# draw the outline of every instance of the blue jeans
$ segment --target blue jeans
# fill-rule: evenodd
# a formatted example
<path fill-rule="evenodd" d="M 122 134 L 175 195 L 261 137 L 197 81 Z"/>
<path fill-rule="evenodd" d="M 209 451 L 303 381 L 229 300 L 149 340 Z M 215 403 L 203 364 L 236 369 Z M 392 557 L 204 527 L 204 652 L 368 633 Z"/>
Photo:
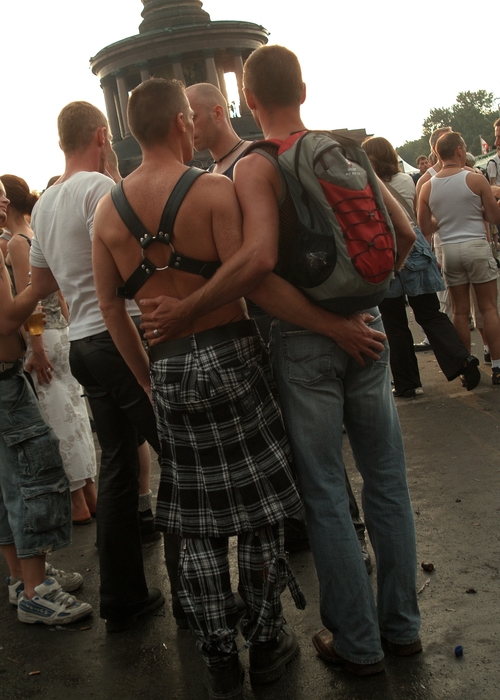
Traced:
<path fill-rule="evenodd" d="M 59 441 L 43 417 L 37 399 L 23 372 L 19 373 L 0 382 L 0 545 L 15 544 L 18 558 L 31 558 L 67 546 L 71 543 L 71 505 L 68 480 L 65 474 L 59 450 Z"/>
<path fill-rule="evenodd" d="M 407 486 L 404 450 L 399 422 L 391 392 L 387 344 L 378 362 L 368 360 L 363 368 L 331 339 L 274 319 L 271 331 L 271 359 L 304 502 L 311 545 L 320 584 L 320 604 L 323 623 L 333 634 L 333 647 L 345 659 L 358 663 L 373 663 L 382 659 L 381 635 L 393 643 L 407 644 L 418 640 L 420 623 L 416 591 L 416 551 L 413 515 Z M 344 422 L 357 465 L 363 479 L 362 501 L 367 529 L 376 555 L 378 592 L 376 604 L 349 511 L 342 454 L 342 426 Z M 378 310 L 374 307 L 372 327 L 384 331 Z"/>

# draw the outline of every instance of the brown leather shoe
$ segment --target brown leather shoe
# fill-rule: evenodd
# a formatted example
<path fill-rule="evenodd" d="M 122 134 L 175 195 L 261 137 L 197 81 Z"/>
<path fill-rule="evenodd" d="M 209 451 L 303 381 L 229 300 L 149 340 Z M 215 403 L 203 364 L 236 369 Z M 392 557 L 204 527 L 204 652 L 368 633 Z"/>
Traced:
<path fill-rule="evenodd" d="M 330 663 L 338 664 L 344 666 L 345 670 L 359 676 L 366 676 L 378 674 L 385 670 L 385 663 L 383 659 L 377 662 L 369 664 L 362 664 L 349 661 L 340 656 L 333 648 L 333 634 L 326 629 L 322 629 L 312 637 L 313 644 L 321 658 Z"/>
<path fill-rule="evenodd" d="M 397 656 L 403 657 L 412 655 L 418 653 L 422 651 L 422 644 L 420 639 L 418 639 L 414 642 L 409 644 L 400 644 L 394 643 L 382 638 L 390 652 Z"/>

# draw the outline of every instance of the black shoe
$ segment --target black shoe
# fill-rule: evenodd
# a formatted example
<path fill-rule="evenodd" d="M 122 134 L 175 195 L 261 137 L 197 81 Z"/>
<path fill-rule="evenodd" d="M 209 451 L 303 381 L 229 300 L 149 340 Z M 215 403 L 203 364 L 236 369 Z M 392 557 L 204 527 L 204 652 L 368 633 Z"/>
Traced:
<path fill-rule="evenodd" d="M 134 624 L 139 616 L 146 614 L 155 610 L 164 604 L 165 600 L 163 595 L 159 589 L 155 588 L 150 588 L 148 592 L 148 599 L 143 603 L 139 605 L 130 607 L 125 614 L 115 616 L 113 614 L 106 618 L 106 632 L 120 632 L 125 630 Z M 103 612 L 101 609 L 101 616 L 104 617 Z"/>
<path fill-rule="evenodd" d="M 462 370 L 460 374 L 462 386 L 466 388 L 469 391 L 477 387 L 480 381 L 481 375 L 478 368 L 479 364 L 478 358 L 469 354 L 465 361 L 466 366 Z"/>
<path fill-rule="evenodd" d="M 242 685 L 244 678 L 244 670 L 240 662 L 237 653 L 230 655 L 227 659 L 213 666 L 206 666 L 205 671 L 205 682 L 210 700 L 235 700 L 241 698 L 241 694 L 243 689 Z"/>
<path fill-rule="evenodd" d="M 310 546 L 307 528 L 305 521 L 295 518 L 284 518 L 284 543 L 285 551 L 290 552 L 296 552 L 310 549 Z"/>
<path fill-rule="evenodd" d="M 491 365 L 491 355 L 489 351 L 487 353 L 485 350 L 484 355 L 484 363 L 490 365 Z"/>
<path fill-rule="evenodd" d="M 424 394 L 424 391 L 422 387 L 415 387 L 417 388 L 412 388 L 401 391 L 396 391 L 396 389 L 393 389 L 392 392 L 395 397 L 404 398 L 414 398 L 418 395 Z"/>
<path fill-rule="evenodd" d="M 500 368 L 496 367 L 495 367 L 493 368 L 492 369 L 492 384 L 495 385 L 500 385 Z"/>
<path fill-rule="evenodd" d="M 372 573 L 373 567 L 370 553 L 368 551 L 366 542 L 363 538 L 363 540 L 359 540 L 364 562 L 369 575 Z"/>
<path fill-rule="evenodd" d="M 250 661 L 250 678 L 252 683 L 259 684 L 266 684 L 277 680 L 284 674 L 287 664 L 297 655 L 299 648 L 298 641 L 292 629 L 285 623 L 282 629 L 276 638 L 268 642 L 255 644 L 250 647 L 249 655 Z"/>
<path fill-rule="evenodd" d="M 427 351 L 432 350 L 431 346 L 429 342 L 424 340 L 422 342 L 414 344 L 414 351 L 417 352 Z"/>
<path fill-rule="evenodd" d="M 139 512 L 139 517 L 141 541 L 144 544 L 150 543 L 161 538 L 161 533 L 155 529 L 154 517 L 151 508 L 145 511 Z"/>

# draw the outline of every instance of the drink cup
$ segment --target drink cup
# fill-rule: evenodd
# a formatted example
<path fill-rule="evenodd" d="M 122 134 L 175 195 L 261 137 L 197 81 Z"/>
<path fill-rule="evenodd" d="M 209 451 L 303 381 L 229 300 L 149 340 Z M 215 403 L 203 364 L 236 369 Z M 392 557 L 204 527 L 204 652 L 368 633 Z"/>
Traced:
<path fill-rule="evenodd" d="M 44 328 L 43 311 L 43 306 L 39 303 L 36 307 L 34 311 L 28 319 L 27 323 L 29 334 L 35 336 L 40 336 L 43 332 Z"/>

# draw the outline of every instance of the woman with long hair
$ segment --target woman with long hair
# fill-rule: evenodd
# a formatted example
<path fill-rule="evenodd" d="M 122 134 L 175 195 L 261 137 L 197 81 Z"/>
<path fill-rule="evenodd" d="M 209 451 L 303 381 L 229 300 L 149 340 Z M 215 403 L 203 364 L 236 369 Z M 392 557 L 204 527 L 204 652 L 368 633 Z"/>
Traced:
<path fill-rule="evenodd" d="M 42 336 L 29 336 L 26 369 L 31 374 L 42 409 L 48 422 L 60 440 L 59 446 L 65 471 L 70 482 L 72 505 L 72 519 L 74 524 L 86 524 L 91 522 L 96 510 L 96 494 L 94 480 L 96 473 L 95 450 L 88 416 L 80 385 L 71 374 L 69 366 L 68 309 L 61 295 L 57 292 L 42 301 L 46 315 L 46 324 Z M 1 177 L 9 200 L 6 225 L 12 236 L 9 242 L 6 263 L 10 269 L 16 293 L 20 293 L 29 284 L 30 278 L 29 252 L 33 233 L 27 221 L 38 198 L 35 193 L 31 193 L 27 184 L 22 178 L 7 174 Z"/>
<path fill-rule="evenodd" d="M 394 382 L 394 396 L 410 398 L 423 393 L 418 365 L 406 310 L 406 301 L 413 310 L 417 322 L 425 332 L 440 368 L 449 381 L 461 376 L 463 386 L 470 390 L 476 387 L 480 380 L 479 364 L 478 359 L 471 355 L 460 339 L 450 319 L 441 311 L 436 292 L 445 289 L 438 269 L 437 262 L 428 243 L 416 223 L 415 206 L 415 184 L 410 176 L 400 171 L 398 155 L 388 140 L 381 137 L 372 137 L 364 141 L 362 145 L 368 156 L 376 173 L 403 208 L 412 224 L 417 237 L 414 246 L 403 267 L 397 274 L 386 297 L 379 306 L 390 348 L 390 364 Z"/>

